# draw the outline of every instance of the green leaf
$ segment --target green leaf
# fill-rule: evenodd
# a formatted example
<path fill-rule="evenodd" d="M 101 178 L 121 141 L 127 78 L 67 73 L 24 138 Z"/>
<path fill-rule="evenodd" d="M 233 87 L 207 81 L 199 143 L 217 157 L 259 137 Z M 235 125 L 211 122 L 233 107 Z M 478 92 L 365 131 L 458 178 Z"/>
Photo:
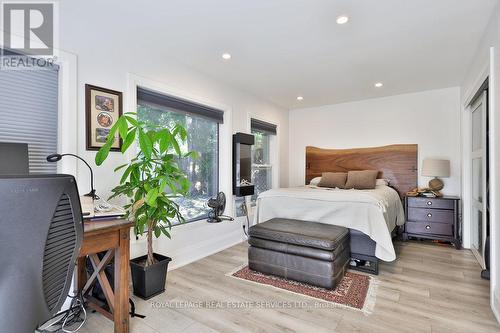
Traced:
<path fill-rule="evenodd" d="M 156 200 L 158 196 L 159 192 L 158 188 L 151 188 L 153 189 L 149 190 L 146 196 L 145 200 L 148 205 L 154 207 L 156 207 Z"/>
<path fill-rule="evenodd" d="M 168 199 L 165 195 L 161 195 L 163 196 L 159 196 L 158 199 L 163 202 L 166 206 L 170 206 L 172 205 L 172 201 Z"/>
<path fill-rule="evenodd" d="M 116 123 L 112 126 L 107 136 L 107 139 L 106 144 L 110 143 L 111 144 L 114 142 L 115 138 L 115 134 L 117 130 L 119 125 L 120 125 L 120 119 L 122 118 L 119 118 Z"/>
<path fill-rule="evenodd" d="M 174 218 L 176 214 L 175 210 L 170 210 L 167 214 L 168 217 L 173 218 Z"/>
<path fill-rule="evenodd" d="M 182 126 L 178 124 L 175 127 L 174 132 L 174 136 L 177 135 L 179 135 L 182 141 L 185 141 L 187 138 L 187 133 L 186 129 Z"/>
<path fill-rule="evenodd" d="M 151 156 L 153 148 L 153 144 L 149 136 L 141 130 L 139 130 L 139 142 L 141 150 L 146 158 L 150 160 Z"/>
<path fill-rule="evenodd" d="M 181 184 L 181 188 L 183 192 L 187 192 L 188 191 L 190 187 L 190 183 L 187 179 L 187 178 L 182 177 L 179 181 L 180 186 Z"/>
<path fill-rule="evenodd" d="M 171 238 L 170 234 L 164 226 L 161 226 L 161 231 L 164 235 L 170 239 Z"/>
<path fill-rule="evenodd" d="M 154 234 L 156 238 L 160 237 L 161 233 L 161 229 L 159 227 L 155 227 L 154 232 Z"/>
<path fill-rule="evenodd" d="M 127 118 L 121 117 L 118 120 L 119 134 L 122 140 L 125 140 L 127 136 L 128 130 L 128 125 L 126 119 Z"/>
<path fill-rule="evenodd" d="M 188 158 L 191 157 L 193 159 L 197 159 L 199 154 L 198 153 L 197 151 L 191 151 L 187 153 L 184 156 L 184 158 Z"/>
<path fill-rule="evenodd" d="M 144 231 L 146 223 L 146 217 L 143 215 L 137 219 L 136 224 L 139 227 L 137 228 L 140 236 L 141 235 L 145 232 Z"/>
<path fill-rule="evenodd" d="M 104 162 L 109 154 L 109 152 L 111 148 L 111 144 L 106 143 L 103 147 L 100 148 L 96 155 L 95 160 L 96 165 L 99 166 Z"/>
<path fill-rule="evenodd" d="M 151 130 L 146 133 L 150 139 L 153 144 L 157 139 L 158 132 L 157 131 L 153 131 Z"/>
<path fill-rule="evenodd" d="M 171 143 L 174 148 L 175 152 L 176 150 L 177 155 L 182 156 L 181 151 L 179 145 L 177 141 L 173 136 L 171 142 Z"/>
<path fill-rule="evenodd" d="M 123 184 L 128 178 L 130 174 L 134 168 L 135 167 L 134 165 L 130 165 L 125 171 L 122 176 L 120 180 L 120 184 Z"/>
<path fill-rule="evenodd" d="M 172 135 L 168 129 L 164 129 L 166 130 L 161 131 L 160 142 L 160 153 L 164 154 L 163 153 L 168 150 L 168 148 L 170 145 L 172 139 Z"/>
<path fill-rule="evenodd" d="M 127 150 L 134 141 L 136 136 L 136 129 L 134 129 L 129 132 L 124 140 L 121 150 L 123 154 L 126 150 Z"/>
<path fill-rule="evenodd" d="M 168 182 L 168 185 L 170 189 L 173 194 L 177 194 L 178 191 L 176 186 L 172 182 Z"/>
<path fill-rule="evenodd" d="M 127 164 L 123 164 L 119 166 L 114 169 L 114 172 L 116 172 L 125 167 L 129 165 L 128 162 Z"/>
<path fill-rule="evenodd" d="M 140 182 L 140 171 L 138 167 L 134 168 L 130 175 L 131 181 L 132 183 L 137 184 Z"/>
<path fill-rule="evenodd" d="M 151 221 L 152 220 L 154 219 L 158 216 L 157 213 L 158 211 L 156 207 L 155 206 L 153 207 L 148 207 L 147 210 L 147 215 Z M 155 204 L 157 203 L 155 202 L 154 202 Z"/>
<path fill-rule="evenodd" d="M 138 126 L 138 122 L 135 118 L 125 115 L 128 114 L 134 114 L 132 113 L 125 113 L 124 117 L 132 126 L 136 127 Z"/>

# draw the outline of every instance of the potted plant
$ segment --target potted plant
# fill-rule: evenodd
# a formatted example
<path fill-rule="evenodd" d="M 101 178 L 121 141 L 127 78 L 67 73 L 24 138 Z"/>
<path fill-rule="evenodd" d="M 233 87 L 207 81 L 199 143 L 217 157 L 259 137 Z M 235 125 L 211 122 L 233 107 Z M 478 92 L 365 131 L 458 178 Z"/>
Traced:
<path fill-rule="evenodd" d="M 121 150 L 125 154 L 137 137 L 140 150 L 129 163 L 116 167 L 115 172 L 123 170 L 119 185 L 114 188 L 111 198 L 124 195 L 130 199 L 124 207 L 126 211 L 126 217 L 133 221 L 136 234 L 140 235 L 147 234 L 147 255 L 130 260 L 134 294 L 145 299 L 152 297 L 164 291 L 168 264 L 171 258 L 153 252 L 153 236 L 158 237 L 164 235 L 170 238 L 170 229 L 174 220 L 184 222 L 177 203 L 173 199 L 186 195 L 189 188 L 189 182 L 185 174 L 179 167 L 179 163 L 182 159 L 195 156 L 194 152 L 183 153 L 180 147 L 187 137 L 186 129 L 178 124 L 171 129 L 154 126 L 138 120 L 134 117 L 135 113 L 127 113 L 120 117 L 111 129 L 105 144 L 98 152 L 94 161 L 99 167 L 107 158 L 117 131 L 123 142 Z"/>

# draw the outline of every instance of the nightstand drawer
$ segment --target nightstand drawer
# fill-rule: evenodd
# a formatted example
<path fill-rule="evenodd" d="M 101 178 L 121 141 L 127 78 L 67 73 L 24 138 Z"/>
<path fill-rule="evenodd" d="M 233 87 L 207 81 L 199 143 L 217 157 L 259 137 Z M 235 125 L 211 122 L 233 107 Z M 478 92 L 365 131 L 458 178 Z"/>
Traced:
<path fill-rule="evenodd" d="M 432 222 L 436 222 L 453 224 L 454 220 L 454 211 L 452 210 L 439 209 L 417 208 L 412 207 L 408 211 L 408 220 L 413 221 Z"/>
<path fill-rule="evenodd" d="M 405 226 L 406 232 L 412 234 L 429 234 L 446 236 L 453 237 L 453 224 L 437 223 L 415 222 L 407 222 Z"/>
<path fill-rule="evenodd" d="M 426 208 L 431 208 L 448 209 L 453 210 L 454 208 L 454 200 L 450 200 L 435 198 L 412 197 L 410 197 L 406 200 L 408 200 L 408 205 L 409 207 Z"/>

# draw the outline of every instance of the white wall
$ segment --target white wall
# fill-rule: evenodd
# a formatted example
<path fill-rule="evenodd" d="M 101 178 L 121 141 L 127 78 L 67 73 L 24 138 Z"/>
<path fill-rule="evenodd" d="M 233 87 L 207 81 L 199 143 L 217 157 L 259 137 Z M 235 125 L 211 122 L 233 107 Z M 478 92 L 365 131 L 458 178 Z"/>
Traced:
<path fill-rule="evenodd" d="M 465 110 L 470 99 L 485 79 L 489 76 L 489 83 L 490 93 L 489 97 L 490 135 L 490 180 L 489 184 L 490 192 L 490 226 L 491 256 L 491 305 L 494 313 L 498 321 L 500 321 L 500 227 L 499 223 L 500 205 L 500 176 L 498 173 L 500 166 L 500 138 L 500 90 L 499 86 L 500 82 L 500 2 L 491 15 L 490 21 L 481 40 L 473 61 L 469 67 L 467 75 L 461 87 L 461 93 L 463 113 L 463 117 L 466 117 Z M 464 126 L 470 125 L 464 121 Z"/>
<path fill-rule="evenodd" d="M 221 168 L 221 189 L 228 195 L 232 193 L 231 182 L 231 134 L 238 131 L 247 131 L 248 115 L 253 114 L 278 124 L 280 161 L 280 186 L 288 186 L 288 114 L 286 110 L 196 72 L 162 54 L 142 54 L 140 49 L 134 48 L 134 40 L 128 44 L 118 45 L 114 42 L 111 49 L 103 48 L 98 37 L 99 25 L 88 27 L 88 16 L 83 19 L 81 13 L 69 2 L 61 2 L 60 7 L 61 12 L 60 35 L 60 48 L 76 55 L 78 64 L 77 69 L 77 114 L 78 126 L 72 130 L 77 139 L 77 151 L 72 151 L 94 165 L 95 152 L 85 150 L 85 107 L 84 84 L 91 84 L 123 92 L 124 112 L 135 111 L 135 104 L 131 102 L 130 77 L 140 78 L 144 81 L 166 90 L 179 92 L 184 96 L 191 96 L 195 99 L 213 105 L 220 106 L 226 111 L 224 129 L 225 134 L 221 136 L 221 145 L 230 148 L 222 150 L 220 158 Z M 221 250 L 242 240 L 241 219 L 236 222 L 225 222 L 214 225 L 201 221 L 174 227 L 172 231 L 172 240 L 160 238 L 155 245 L 158 252 L 173 257 L 173 268 Z M 112 171 L 117 166 L 126 162 L 126 157 L 114 151 L 101 168 L 94 167 L 97 193 L 105 198 L 110 194 L 110 190 L 118 184 L 119 176 Z M 81 194 L 88 191 L 89 185 L 88 171 L 80 164 L 76 174 Z M 131 255 L 136 256 L 146 252 L 144 241 L 132 242 Z M 233 214 L 231 201 L 225 213 Z"/>
<path fill-rule="evenodd" d="M 290 186 L 296 186 L 304 184 L 305 164 L 305 147 L 309 145 L 324 148 L 351 148 L 370 147 L 394 144 L 418 144 L 419 169 L 424 158 L 443 158 L 451 160 L 451 177 L 444 179 L 445 185 L 443 192 L 450 195 L 460 195 L 460 88 L 449 88 L 447 89 L 435 90 L 360 101 L 312 108 L 292 110 L 290 114 L 290 150 L 289 154 L 290 174 Z M 419 186 L 426 186 L 429 177 L 419 177 Z"/>

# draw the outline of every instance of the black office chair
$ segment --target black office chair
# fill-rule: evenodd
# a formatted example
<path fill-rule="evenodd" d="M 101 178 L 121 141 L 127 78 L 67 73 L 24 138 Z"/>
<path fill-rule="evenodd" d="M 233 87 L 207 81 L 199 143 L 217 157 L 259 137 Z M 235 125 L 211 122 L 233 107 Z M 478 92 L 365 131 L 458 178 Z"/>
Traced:
<path fill-rule="evenodd" d="M 35 329 L 59 312 L 68 295 L 76 262 L 83 236 L 83 222 L 77 186 L 74 177 L 67 175 L 34 175 L 30 176 L 0 176 L 0 331 L 12 333 L 33 333 Z"/>

